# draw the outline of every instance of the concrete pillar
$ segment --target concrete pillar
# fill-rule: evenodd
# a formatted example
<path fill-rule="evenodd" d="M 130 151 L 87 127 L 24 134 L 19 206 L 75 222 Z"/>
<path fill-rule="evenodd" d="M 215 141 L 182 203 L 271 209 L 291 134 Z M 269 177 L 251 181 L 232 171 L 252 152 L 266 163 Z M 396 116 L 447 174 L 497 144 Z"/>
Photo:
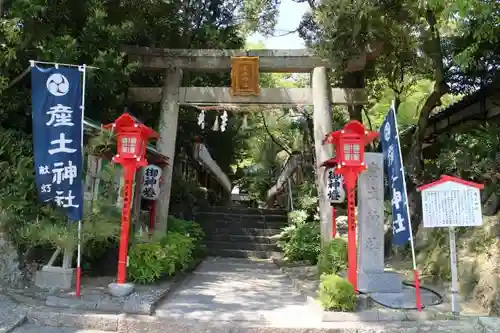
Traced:
<path fill-rule="evenodd" d="M 172 182 L 172 175 L 174 164 L 175 151 L 178 121 L 179 106 L 178 102 L 179 96 L 179 91 L 182 81 L 182 70 L 178 68 L 168 68 L 165 73 L 164 84 L 161 102 L 161 111 L 159 127 L 159 133 L 160 137 L 157 143 L 157 149 L 164 155 L 170 158 L 169 165 L 164 168 L 162 173 L 163 181 L 157 202 L 156 215 L 155 232 L 161 233 L 165 233 L 167 228 L 167 220 L 169 212 L 171 186 Z"/>
<path fill-rule="evenodd" d="M 367 171 L 361 173 L 358 178 L 358 242 L 358 290 L 369 293 L 400 293 L 403 286 L 401 276 L 394 272 L 384 272 L 384 233 L 384 170 L 383 155 L 380 153 L 365 153 L 365 163 L 368 168 Z"/>
<path fill-rule="evenodd" d="M 324 161 L 330 158 L 331 150 L 322 144 L 325 135 L 333 130 L 333 121 L 331 105 L 331 91 L 326 67 L 315 67 L 312 73 L 311 87 L 312 89 L 314 113 L 313 111 L 314 135 L 316 163 L 316 181 L 318 190 L 321 230 L 322 241 L 328 241 L 331 239 L 332 227 L 332 210 L 326 196 L 326 185 L 324 182 L 324 177 L 325 168 L 319 167 Z"/>
<path fill-rule="evenodd" d="M 92 210 L 92 206 L 94 201 L 98 199 L 99 173 L 101 169 L 101 164 L 102 166 L 101 160 L 98 156 L 92 155 L 87 155 L 87 170 L 85 180 L 85 186 L 84 195 L 86 207 L 89 211 Z"/>

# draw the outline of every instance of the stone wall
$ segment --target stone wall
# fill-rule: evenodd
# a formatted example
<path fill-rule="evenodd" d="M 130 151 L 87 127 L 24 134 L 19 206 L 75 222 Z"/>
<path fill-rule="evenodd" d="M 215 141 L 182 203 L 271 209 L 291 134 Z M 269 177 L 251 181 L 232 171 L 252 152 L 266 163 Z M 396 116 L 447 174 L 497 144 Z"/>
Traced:
<path fill-rule="evenodd" d="M 459 287 L 461 296 L 491 315 L 500 316 L 500 242 L 498 238 L 500 230 L 500 214 L 492 216 L 483 216 L 484 225 L 480 227 L 471 227 L 457 231 L 457 255 L 459 279 Z M 442 279 L 450 269 L 448 237 L 445 229 L 439 237 L 432 229 L 420 228 L 417 234 L 416 246 L 418 251 L 417 260 L 424 276 L 431 274 L 437 282 L 447 282 Z"/>
<path fill-rule="evenodd" d="M 484 216 L 484 226 L 480 228 L 474 228 L 462 236 L 461 248 L 458 253 L 459 269 L 460 288 L 463 295 L 470 298 L 478 305 L 485 310 L 491 315 L 500 316 L 500 243 L 497 238 L 499 227 L 498 223 L 500 215 L 488 217 Z"/>
<path fill-rule="evenodd" d="M 19 268 L 19 259 L 17 250 L 13 244 L 7 239 L 4 234 L 0 233 L 0 286 L 4 286 L 17 287 L 22 283 L 23 277 L 22 271 Z"/>

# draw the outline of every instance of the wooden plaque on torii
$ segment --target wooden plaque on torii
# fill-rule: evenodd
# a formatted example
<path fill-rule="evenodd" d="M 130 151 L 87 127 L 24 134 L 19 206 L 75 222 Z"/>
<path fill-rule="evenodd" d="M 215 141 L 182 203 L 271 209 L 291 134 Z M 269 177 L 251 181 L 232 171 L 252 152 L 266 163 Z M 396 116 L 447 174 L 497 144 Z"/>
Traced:
<path fill-rule="evenodd" d="M 259 61 L 259 57 L 231 57 L 231 94 L 234 96 L 259 96 L 260 92 L 259 81 L 260 83 Z"/>

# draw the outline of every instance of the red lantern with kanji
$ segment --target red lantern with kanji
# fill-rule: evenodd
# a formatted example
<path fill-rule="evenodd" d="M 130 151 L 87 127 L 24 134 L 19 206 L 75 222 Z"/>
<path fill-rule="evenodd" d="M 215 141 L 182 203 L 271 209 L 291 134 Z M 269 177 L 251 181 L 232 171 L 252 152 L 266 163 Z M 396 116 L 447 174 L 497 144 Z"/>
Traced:
<path fill-rule="evenodd" d="M 158 138 L 159 136 L 155 131 L 141 123 L 134 117 L 128 113 L 124 113 L 113 123 L 104 126 L 105 129 L 111 129 L 116 133 L 117 139 L 117 154 L 113 157 L 113 161 L 122 165 L 124 172 L 124 186 L 122 216 L 119 251 L 117 283 L 123 285 L 126 281 L 126 270 L 127 264 L 130 227 L 130 212 L 131 206 L 132 186 L 136 170 L 141 167 L 149 165 L 146 159 L 146 148 L 149 140 L 153 138 Z"/>
<path fill-rule="evenodd" d="M 355 188 L 358 175 L 367 168 L 364 162 L 364 156 L 365 146 L 375 139 L 379 132 L 367 131 L 363 125 L 358 121 L 352 121 L 345 125 L 343 129 L 327 134 L 322 144 L 332 144 L 336 156 L 324 162 L 322 166 L 329 167 L 335 167 L 335 173 L 343 175 L 347 194 L 348 218 L 348 278 L 356 291 L 357 289 L 357 264 L 356 241 L 355 202 Z"/>
<path fill-rule="evenodd" d="M 104 126 L 105 129 L 110 129 L 114 130 L 117 136 L 117 154 L 113 157 L 113 161 L 120 164 L 131 163 L 139 167 L 146 167 L 148 164 L 145 158 L 146 154 L 146 149 L 149 139 L 154 138 L 158 138 L 158 134 L 153 130 L 140 122 L 134 117 L 127 113 L 124 113 L 113 123 Z"/>

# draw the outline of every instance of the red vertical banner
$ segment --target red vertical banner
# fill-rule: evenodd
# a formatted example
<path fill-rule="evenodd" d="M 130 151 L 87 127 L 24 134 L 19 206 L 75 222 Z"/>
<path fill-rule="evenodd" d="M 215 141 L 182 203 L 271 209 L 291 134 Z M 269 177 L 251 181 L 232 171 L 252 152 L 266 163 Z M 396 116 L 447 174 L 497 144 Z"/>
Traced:
<path fill-rule="evenodd" d="M 155 224 L 156 206 L 156 201 L 152 200 L 150 203 L 150 207 L 149 224 L 149 232 L 152 232 L 154 229 Z"/>

